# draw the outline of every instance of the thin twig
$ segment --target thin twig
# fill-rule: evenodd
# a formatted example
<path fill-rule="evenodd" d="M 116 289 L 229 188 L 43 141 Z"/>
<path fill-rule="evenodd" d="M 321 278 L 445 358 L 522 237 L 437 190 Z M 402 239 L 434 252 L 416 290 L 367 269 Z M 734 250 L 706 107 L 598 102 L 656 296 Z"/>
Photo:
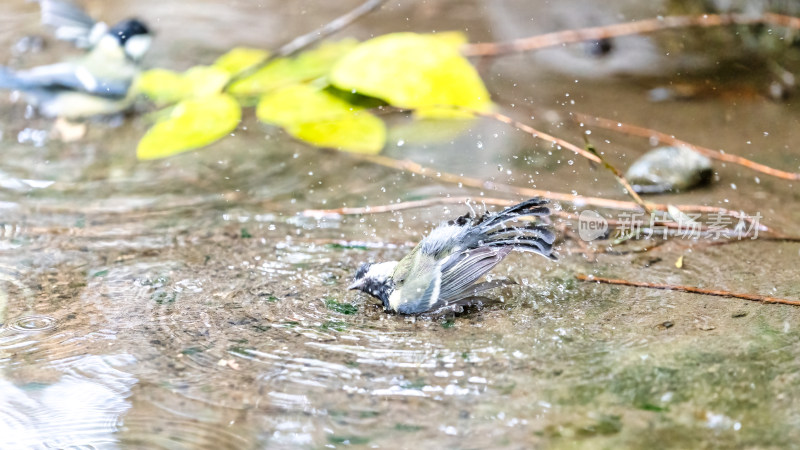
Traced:
<path fill-rule="evenodd" d="M 279 48 L 275 53 L 277 57 L 285 57 L 290 56 L 339 31 L 345 28 L 360 18 L 381 6 L 387 0 L 367 0 L 359 6 L 331 21 L 319 28 L 296 38 Z"/>
<path fill-rule="evenodd" d="M 594 155 L 598 157 L 601 161 L 603 166 L 613 174 L 615 178 L 622 186 L 625 190 L 636 203 L 641 206 L 644 211 L 649 214 L 653 214 L 648 206 L 630 184 L 622 172 L 600 155 L 589 141 L 587 137 L 584 135 L 588 150 Z"/>
<path fill-rule="evenodd" d="M 466 56 L 495 56 L 517 52 L 523 52 L 566 44 L 605 39 L 627 35 L 648 33 L 673 28 L 681 28 L 694 26 L 705 27 L 728 25 L 748 25 L 766 23 L 795 29 L 800 28 L 800 18 L 770 13 L 766 13 L 760 16 L 756 16 L 741 14 L 712 14 L 697 16 L 671 16 L 648 19 L 612 25 L 570 30 L 563 30 L 505 42 L 493 43 L 475 43 L 462 46 L 462 53 Z"/>
<path fill-rule="evenodd" d="M 302 212 L 304 216 L 320 218 L 318 217 L 345 215 L 355 215 L 374 214 L 392 212 L 411 209 L 422 208 L 443 204 L 464 204 L 474 199 L 473 197 L 465 196 L 457 197 L 440 197 L 382 205 L 361 207 L 346 207 L 331 209 L 307 209 Z M 487 204 L 505 206 L 509 206 L 515 202 L 511 200 L 492 198 L 480 198 L 481 202 Z"/>
<path fill-rule="evenodd" d="M 622 184 L 629 187 L 628 193 L 633 194 L 634 202 L 627 202 L 596 197 L 586 197 L 575 195 L 515 186 L 467 177 L 428 168 L 409 160 L 398 160 L 380 155 L 349 155 L 394 169 L 403 170 L 461 185 L 482 189 L 487 189 L 525 196 L 536 196 L 553 200 L 567 202 L 577 205 L 589 205 L 600 207 L 633 211 L 644 211 L 650 213 L 655 210 L 668 212 L 669 205 L 644 202 L 635 192 L 621 173 L 611 166 L 611 170 Z M 540 131 L 526 124 L 517 121 L 508 116 L 493 112 L 484 112 L 453 105 L 445 105 L 445 107 L 496 120 L 513 126 L 538 138 L 570 150 L 596 163 L 603 163 L 602 158 L 569 142 Z M 772 230 L 746 214 L 718 207 L 698 205 L 673 205 L 683 212 L 697 212 L 711 214 L 724 214 L 744 221 L 758 227 L 758 231 L 769 232 L 775 237 L 788 237 L 785 234 Z M 403 110 L 395 108 L 398 112 Z"/>
<path fill-rule="evenodd" d="M 788 172 L 770 167 L 736 155 L 725 153 L 684 141 L 662 132 L 646 128 L 623 123 L 615 120 L 584 114 L 574 113 L 572 117 L 588 126 L 593 126 L 626 134 L 648 138 L 656 138 L 660 142 L 674 146 L 683 146 L 712 159 L 740 165 L 749 169 L 779 178 L 790 180 L 800 180 L 800 173 Z"/>
<path fill-rule="evenodd" d="M 363 16 L 371 12 L 381 6 L 387 0 L 367 0 L 359 6 L 318 28 L 310 32 L 295 38 L 264 58 L 263 60 L 251 66 L 232 77 L 227 83 L 226 87 L 237 81 L 247 77 L 253 74 L 265 66 L 276 58 L 291 56 L 307 48 L 325 38 L 345 28 Z"/>
<path fill-rule="evenodd" d="M 446 204 L 464 204 L 471 202 L 505 207 L 514 205 L 519 201 L 506 199 L 487 197 L 457 196 L 453 197 L 439 197 L 380 205 L 360 207 L 345 207 L 330 209 L 306 209 L 300 213 L 306 217 L 321 218 L 333 216 L 352 215 L 365 215 L 387 213 Z M 688 231 L 690 226 L 673 221 L 654 221 L 650 223 L 650 227 L 643 225 L 639 231 L 650 236 L 656 234 L 655 227 L 679 231 Z M 552 216 L 572 221 L 580 221 L 579 215 L 559 210 L 550 211 Z M 606 223 L 611 227 L 631 228 L 635 224 L 631 221 L 605 218 Z M 711 228 L 696 223 L 690 231 L 699 233 L 710 232 Z M 800 241 L 799 237 L 789 237 L 778 234 L 772 238 L 784 241 Z M 719 230 L 720 236 L 731 237 L 724 232 L 731 232 L 735 230 Z M 739 239 L 749 236 L 736 234 Z"/>
<path fill-rule="evenodd" d="M 496 120 L 513 126 L 529 134 L 534 138 L 541 139 L 570 150 L 581 156 L 594 162 L 601 164 L 614 174 L 615 178 L 622 186 L 630 197 L 646 212 L 650 214 L 651 210 L 629 183 L 623 174 L 605 160 L 598 154 L 579 147 L 565 140 L 561 139 L 540 131 L 528 125 L 518 121 L 508 116 L 494 112 L 483 112 L 471 110 L 474 114 Z"/>
<path fill-rule="evenodd" d="M 663 284 L 631 281 L 590 276 L 582 274 L 577 274 L 576 277 L 579 281 L 594 282 L 599 283 L 656 289 L 678 291 L 708 295 L 737 298 L 765 303 L 782 304 L 796 306 L 800 306 L 800 301 L 759 295 L 757 294 L 737 293 L 721 290 L 712 290 L 689 286 Z"/>
<path fill-rule="evenodd" d="M 583 157 L 601 165 L 602 161 L 601 158 L 594 154 L 565 140 L 561 139 L 540 131 L 528 125 L 518 121 L 508 116 L 494 112 L 482 112 L 474 110 L 470 110 L 463 108 L 458 108 L 480 116 L 493 119 L 513 126 L 529 134 L 535 138 L 550 142 L 554 144 L 568 149 Z"/>
<path fill-rule="evenodd" d="M 498 191 L 526 197 L 539 197 L 580 206 L 589 205 L 602 208 L 630 211 L 641 211 L 641 206 L 634 202 L 609 199 L 597 197 L 590 197 L 510 185 L 450 173 L 426 167 L 409 160 L 398 160 L 380 155 L 362 155 L 348 154 L 349 156 L 361 159 L 376 164 L 402 171 L 406 171 L 450 183 L 481 189 Z M 760 232 L 768 232 L 775 236 L 785 236 L 784 234 L 773 230 L 761 222 L 754 222 L 752 217 L 740 212 L 718 207 L 701 205 L 672 205 L 684 212 L 697 212 L 707 214 L 722 214 L 746 221 L 757 226 Z M 668 213 L 669 205 L 665 204 L 647 203 L 648 208 Z"/>
<path fill-rule="evenodd" d="M 438 197 L 380 205 L 360 207 L 345 207 L 330 209 L 309 209 L 303 210 L 301 214 L 308 217 L 320 218 L 328 216 L 353 215 L 363 215 L 387 213 L 413 209 L 426 208 L 432 206 L 447 204 L 466 204 L 470 202 L 479 203 L 485 205 L 490 205 L 506 207 L 519 203 L 515 200 L 487 197 L 457 196 L 455 197 Z M 560 217 L 577 220 L 579 216 L 562 211 L 551 211 L 552 216 Z M 610 223 L 615 221 L 611 220 Z"/>
<path fill-rule="evenodd" d="M 301 214 L 308 217 L 318 217 L 345 215 L 363 215 L 387 213 L 413 209 L 425 208 L 438 205 L 466 204 L 471 202 L 504 207 L 511 206 L 519 202 L 514 200 L 491 197 L 457 196 L 449 197 L 434 197 L 425 199 L 362 207 L 345 207 L 330 209 L 305 209 Z M 570 220 L 579 220 L 579 216 L 565 211 L 551 211 L 551 215 Z M 629 225 L 629 223 L 612 219 L 606 219 L 609 225 Z M 669 226 L 678 225 L 672 222 L 668 222 L 663 225 Z"/>

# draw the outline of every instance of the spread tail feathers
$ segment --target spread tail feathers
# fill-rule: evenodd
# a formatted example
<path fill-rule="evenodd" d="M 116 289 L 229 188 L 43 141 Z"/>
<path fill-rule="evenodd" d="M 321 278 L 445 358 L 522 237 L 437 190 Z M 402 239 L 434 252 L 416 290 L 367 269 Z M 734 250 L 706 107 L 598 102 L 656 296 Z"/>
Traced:
<path fill-rule="evenodd" d="M 535 252 L 551 259 L 557 259 L 551 250 L 556 236 L 551 229 L 546 225 L 531 223 L 523 225 L 507 225 L 508 222 L 524 217 L 547 217 L 551 212 L 545 205 L 547 200 L 535 197 L 494 214 L 485 214 L 473 220 L 474 231 L 468 244 L 469 248 L 490 247 L 510 247 L 514 250 Z M 457 220 L 462 221 L 469 220 L 469 216 L 465 216 Z"/>

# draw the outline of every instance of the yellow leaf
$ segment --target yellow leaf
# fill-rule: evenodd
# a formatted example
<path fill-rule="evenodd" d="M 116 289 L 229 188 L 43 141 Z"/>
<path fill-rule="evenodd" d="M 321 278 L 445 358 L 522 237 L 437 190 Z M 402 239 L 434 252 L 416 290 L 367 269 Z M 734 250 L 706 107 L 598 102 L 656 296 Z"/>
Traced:
<path fill-rule="evenodd" d="M 676 268 L 680 268 L 679 269 L 683 268 L 684 260 L 684 256 L 682 255 L 676 260 L 675 264 Z"/>
<path fill-rule="evenodd" d="M 466 131 L 471 125 L 473 121 L 462 118 L 446 119 L 416 119 L 393 124 L 389 131 L 388 142 L 401 142 L 412 145 L 421 145 L 448 143 L 451 142 Z"/>
<path fill-rule="evenodd" d="M 145 72 L 138 78 L 136 89 L 147 96 L 157 104 L 170 104 L 185 99 L 218 94 L 228 81 L 229 75 L 222 69 L 209 66 L 194 66 L 182 74 L 163 69 L 153 69 Z"/>
<path fill-rule="evenodd" d="M 165 104 L 180 100 L 182 93 L 182 75 L 170 70 L 160 69 L 152 69 L 142 73 L 137 79 L 135 88 L 137 92 L 144 94 L 157 104 Z"/>
<path fill-rule="evenodd" d="M 464 33 L 456 31 L 448 31 L 442 32 L 422 35 L 433 39 L 437 39 L 441 42 L 452 46 L 457 49 L 460 49 L 460 47 L 468 42 L 467 36 Z"/>
<path fill-rule="evenodd" d="M 232 76 L 237 74 L 252 66 L 253 66 L 264 60 L 269 56 L 269 52 L 259 49 L 244 47 L 236 47 L 218 58 L 212 66 L 220 69 Z"/>
<path fill-rule="evenodd" d="M 275 91 L 262 97 L 256 109 L 257 117 L 263 122 L 283 127 L 287 132 L 295 137 L 320 147 L 328 147 L 358 153 L 377 154 L 383 148 L 386 138 L 386 128 L 382 121 L 362 108 L 356 107 L 337 97 L 328 93 L 307 85 L 293 85 Z"/>
<path fill-rule="evenodd" d="M 219 94 L 181 101 L 174 107 L 169 117 L 164 118 L 151 127 L 140 141 L 137 148 L 137 157 L 142 160 L 162 158 L 186 151 L 205 146 L 227 135 L 235 129 L 241 118 L 241 108 L 234 98 L 226 94 Z"/>
<path fill-rule="evenodd" d="M 196 66 L 189 69 L 184 73 L 183 78 L 184 87 L 183 90 L 184 94 L 182 98 L 201 97 L 219 94 L 229 79 L 229 74 L 219 68 L 208 66 Z"/>
<path fill-rule="evenodd" d="M 239 96 L 258 96 L 275 89 L 297 83 L 312 80 L 327 75 L 334 63 L 359 43 L 354 39 L 347 39 L 336 42 L 324 42 L 316 48 L 302 53 L 294 58 L 280 58 L 271 62 L 251 75 L 235 82 L 228 89 L 229 93 Z"/>
<path fill-rule="evenodd" d="M 381 36 L 362 43 L 335 64 L 329 76 L 332 84 L 340 89 L 382 99 L 395 106 L 415 109 L 418 115 L 426 117 L 462 117 L 470 114 L 457 111 L 452 106 L 481 111 L 490 110 L 492 105 L 490 96 L 476 70 L 458 51 L 457 40 L 451 34 L 439 35 L 426 35 L 411 33 L 395 33 Z"/>

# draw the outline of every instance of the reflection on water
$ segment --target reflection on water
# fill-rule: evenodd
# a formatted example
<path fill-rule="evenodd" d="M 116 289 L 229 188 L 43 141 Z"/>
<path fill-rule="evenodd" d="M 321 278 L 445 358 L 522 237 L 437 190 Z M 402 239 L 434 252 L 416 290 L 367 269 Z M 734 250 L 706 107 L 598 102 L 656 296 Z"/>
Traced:
<path fill-rule="evenodd" d="M 137 378 L 125 371 L 137 361 L 130 355 L 86 355 L 53 361 L 39 369 L 49 373 L 36 381 L 15 379 L 5 376 L 0 381 L 0 448 L 58 448 L 107 447 L 118 442 L 117 432 L 122 422 L 122 416 L 130 409 L 129 394 Z"/>
<path fill-rule="evenodd" d="M 458 205 L 360 217 L 304 217 L 302 209 L 373 205 L 438 196 L 499 196 L 356 161 L 352 156 L 307 148 L 247 117 L 235 135 L 206 150 L 156 162 L 135 162 L 133 146 L 150 122 L 141 116 L 120 124 L 92 124 L 85 140 L 66 144 L 47 138 L 50 122 L 26 115 L 25 106 L 2 100 L 0 178 L 0 448 L 308 448 L 333 447 L 608 448 L 787 447 L 798 442 L 798 354 L 800 318 L 796 309 L 714 297 L 577 283 L 572 275 L 582 273 L 797 298 L 797 243 L 758 241 L 715 246 L 685 241 L 667 243 L 649 252 L 582 256 L 571 239 L 560 242 L 558 263 L 512 254 L 494 273 L 520 282 L 492 293 L 498 301 L 458 317 L 408 318 L 385 314 L 371 298 L 344 290 L 360 262 L 400 259 L 435 223 L 467 211 Z M 566 48 L 579 63 L 565 79 L 517 57 L 482 63 L 485 77 L 504 111 L 578 143 L 582 132 L 568 123 L 570 112 L 600 114 L 647 126 L 789 170 L 799 167 L 796 107 L 740 92 L 692 101 L 647 103 L 651 80 L 593 80 L 580 74 L 594 57 L 581 48 Z M 396 118 L 386 153 L 449 171 L 538 188 L 626 199 L 612 176 L 490 120 L 431 125 Z M 218 3 L 202 0 L 177 4 L 149 1 L 133 3 L 88 2 L 92 11 L 110 19 L 145 14 L 159 27 L 151 64 L 178 68 L 209 60 L 236 43 L 266 47 L 337 14 L 348 5 L 307 2 Z M 395 2 L 350 30 L 361 37 L 397 29 L 423 31 L 467 28 L 474 41 L 506 36 L 494 21 L 551 23 L 545 14 L 600 10 L 603 22 L 620 15 L 606 2 L 585 8 L 563 1 L 557 12 L 546 5 L 529 14 L 486 2 Z M 767 222 L 796 234 L 799 217 L 793 185 L 720 164 L 711 187 L 662 198 L 666 203 L 695 203 L 761 212 Z M 22 35 L 41 33 L 35 5 L 20 1 L 0 3 L 0 59 Z M 590 137 L 619 169 L 651 148 L 647 142 L 597 130 Z M 48 40 L 42 53 L 15 55 L 15 64 L 47 63 L 62 48 Z M 644 52 L 659 43 L 651 36 L 628 41 Z M 649 59 L 622 58 L 626 64 L 644 66 Z M 603 63 L 612 70 L 621 56 Z M 713 75 L 702 83 L 717 87 Z"/>

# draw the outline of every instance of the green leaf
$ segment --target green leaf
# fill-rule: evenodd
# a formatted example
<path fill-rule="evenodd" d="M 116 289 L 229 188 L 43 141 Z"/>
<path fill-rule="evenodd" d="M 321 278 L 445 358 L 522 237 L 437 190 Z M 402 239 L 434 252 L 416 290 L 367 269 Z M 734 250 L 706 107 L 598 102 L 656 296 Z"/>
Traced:
<path fill-rule="evenodd" d="M 250 96 L 258 96 L 281 87 L 315 79 L 326 75 L 338 60 L 358 45 L 358 41 L 354 39 L 347 39 L 336 42 L 324 42 L 314 49 L 302 53 L 294 58 L 280 58 L 276 59 L 257 71 L 252 75 L 232 83 L 228 90 L 232 94 L 245 97 Z"/>
<path fill-rule="evenodd" d="M 174 107 L 170 116 L 158 122 L 152 127 L 148 131 L 140 141 L 137 150 L 137 157 L 142 160 L 162 158 L 186 151 L 205 146 L 227 135 L 236 128 L 241 118 L 241 108 L 234 98 L 226 94 L 219 94 L 195 99 L 184 100 Z"/>
<path fill-rule="evenodd" d="M 157 104 L 171 104 L 181 100 L 218 94 L 228 81 L 229 77 L 228 73 L 220 68 L 208 66 L 194 66 L 182 74 L 163 69 L 153 69 L 145 72 L 138 78 L 136 88 L 140 92 L 146 95 Z"/>
<path fill-rule="evenodd" d="M 259 49 L 244 47 L 236 47 L 218 58 L 211 67 L 214 67 L 223 70 L 231 76 L 235 75 L 263 61 L 269 56 L 269 52 Z"/>
<path fill-rule="evenodd" d="M 488 92 L 474 67 L 458 52 L 459 39 L 451 33 L 441 35 L 427 35 L 411 33 L 395 33 L 381 36 L 362 43 L 335 64 L 329 76 L 331 83 L 340 89 L 382 99 L 395 106 L 415 109 L 420 117 L 462 117 L 470 114 L 456 111 L 451 106 L 482 111 L 491 110 L 492 103 Z"/>
<path fill-rule="evenodd" d="M 377 154 L 383 148 L 386 138 L 386 128 L 382 121 L 362 108 L 352 105 L 329 93 L 307 85 L 293 85 L 263 96 L 256 109 L 256 116 L 263 122 L 283 127 L 290 134 L 297 138 L 320 147 L 328 147 L 358 153 Z"/>

